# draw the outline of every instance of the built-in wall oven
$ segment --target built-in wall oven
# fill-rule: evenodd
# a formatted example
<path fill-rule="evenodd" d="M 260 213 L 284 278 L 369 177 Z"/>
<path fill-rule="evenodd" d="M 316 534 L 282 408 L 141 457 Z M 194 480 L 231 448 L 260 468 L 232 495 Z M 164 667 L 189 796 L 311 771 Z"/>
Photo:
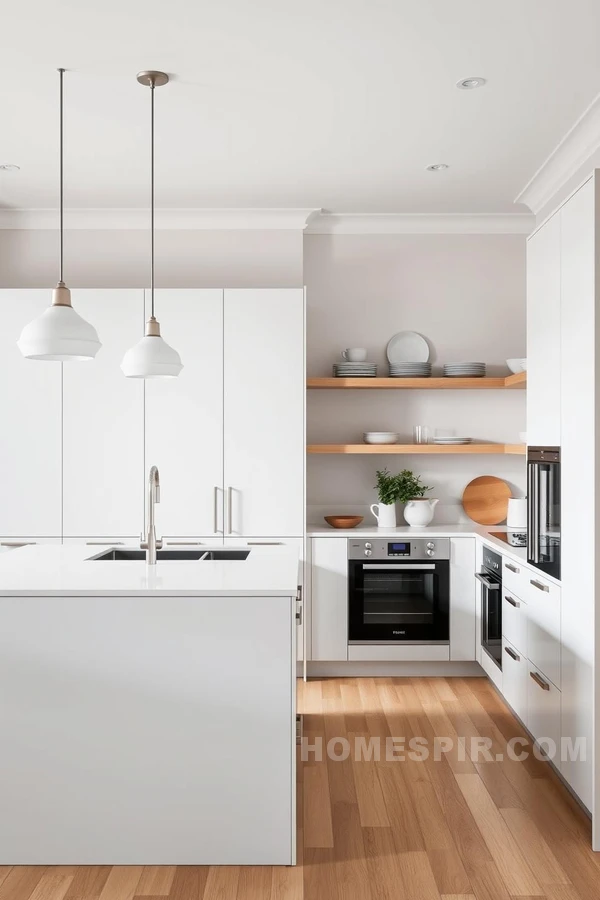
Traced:
<path fill-rule="evenodd" d="M 481 644 L 482 648 L 497 666 L 502 670 L 502 561 L 501 556 L 484 546 L 483 551 L 483 564 L 482 571 L 474 575 L 481 585 Z"/>
<path fill-rule="evenodd" d="M 449 622 L 450 580 L 449 571 L 450 539 L 399 540 L 391 537 L 348 541 L 348 634 L 349 644 L 449 644 Z"/>
<path fill-rule="evenodd" d="M 561 544 L 560 540 L 561 500 L 560 469 L 560 447 L 529 447 L 527 462 L 528 486 L 528 521 L 527 538 L 528 562 L 547 574 L 560 579 Z"/>

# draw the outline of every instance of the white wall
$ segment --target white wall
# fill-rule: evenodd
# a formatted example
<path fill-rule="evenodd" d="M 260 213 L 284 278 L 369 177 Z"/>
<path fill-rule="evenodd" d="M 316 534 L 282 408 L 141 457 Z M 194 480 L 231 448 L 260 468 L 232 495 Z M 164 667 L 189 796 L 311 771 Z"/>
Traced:
<path fill-rule="evenodd" d="M 299 287 L 303 285 L 302 262 L 302 232 L 298 230 L 214 230 L 157 230 L 156 235 L 156 282 L 158 287 Z M 141 230 L 82 230 L 66 230 L 65 237 L 65 279 L 70 287 L 141 287 L 149 285 L 149 232 Z M 54 230 L 0 230 L 0 287 L 52 287 L 57 279 L 58 234 Z"/>
<path fill-rule="evenodd" d="M 489 374 L 507 374 L 505 358 L 525 356 L 525 237 L 510 235 L 305 235 L 304 259 L 308 304 L 308 375 L 331 375 L 331 366 L 344 346 L 364 346 L 386 375 L 385 348 L 390 337 L 399 330 L 416 330 L 430 340 L 434 370 L 446 361 L 470 359 L 486 361 Z M 485 440 L 518 442 L 518 432 L 525 429 L 525 395 L 523 391 L 437 392 L 346 392 L 310 391 L 308 401 L 308 442 L 360 442 L 364 430 L 394 430 L 410 441 L 413 423 L 451 429 Z M 460 501 L 465 484 L 479 474 L 495 474 L 509 481 L 516 496 L 522 496 L 525 488 L 524 457 L 309 456 L 308 463 L 309 520 L 318 521 L 322 514 L 349 511 L 363 512 L 375 500 L 375 470 L 386 465 L 393 471 L 410 466 L 434 489 L 430 495 L 441 498 L 435 522 L 465 521 Z"/>

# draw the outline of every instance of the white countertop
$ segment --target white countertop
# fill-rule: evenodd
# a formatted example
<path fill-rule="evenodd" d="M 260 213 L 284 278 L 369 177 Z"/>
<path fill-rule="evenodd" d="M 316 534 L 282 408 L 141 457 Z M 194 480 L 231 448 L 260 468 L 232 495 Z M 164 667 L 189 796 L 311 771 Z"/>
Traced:
<path fill-rule="evenodd" d="M 247 560 L 221 561 L 158 561 L 155 566 L 147 566 L 145 561 L 92 561 L 91 557 L 98 555 L 99 549 L 81 545 L 35 545 L 8 551 L 0 555 L 0 596 L 26 595 L 31 596 L 144 596 L 295 596 L 298 584 L 299 558 L 296 548 L 289 546 L 252 546 Z"/>

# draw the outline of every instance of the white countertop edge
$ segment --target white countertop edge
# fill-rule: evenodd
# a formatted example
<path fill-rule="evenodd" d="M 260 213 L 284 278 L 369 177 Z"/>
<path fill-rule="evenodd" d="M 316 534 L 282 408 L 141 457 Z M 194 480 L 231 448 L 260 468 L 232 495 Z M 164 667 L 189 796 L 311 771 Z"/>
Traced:
<path fill-rule="evenodd" d="M 279 597 L 287 599 L 296 599 L 296 592 L 289 589 L 263 590 L 252 589 L 235 591 L 229 589 L 225 592 L 220 589 L 202 591 L 196 590 L 158 590 L 154 589 L 124 590 L 111 588 L 106 590 L 11 590 L 0 590 L 0 597 L 79 597 L 83 599 L 89 597 L 194 597 L 200 599 L 218 597 L 240 599 L 252 597 Z"/>

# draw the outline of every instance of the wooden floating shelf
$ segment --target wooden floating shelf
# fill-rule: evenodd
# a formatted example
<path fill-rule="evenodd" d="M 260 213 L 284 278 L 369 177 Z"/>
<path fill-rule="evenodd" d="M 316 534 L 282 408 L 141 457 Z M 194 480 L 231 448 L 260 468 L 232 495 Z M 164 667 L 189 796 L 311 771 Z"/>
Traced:
<path fill-rule="evenodd" d="M 307 379 L 307 389 L 394 389 L 459 390 L 473 390 L 506 389 L 524 388 L 526 384 L 526 371 L 505 377 L 463 378 L 436 377 L 424 378 L 355 377 L 349 378 L 329 377 L 319 378 L 315 377 Z"/>
<path fill-rule="evenodd" d="M 470 455 L 506 455 L 526 455 L 526 446 L 522 444 L 486 443 L 454 445 L 416 444 L 361 444 L 313 444 L 307 446 L 307 454 L 370 454 L 375 455 L 390 454 L 409 454 L 413 455 L 428 454 L 451 455 L 465 454 Z"/>

